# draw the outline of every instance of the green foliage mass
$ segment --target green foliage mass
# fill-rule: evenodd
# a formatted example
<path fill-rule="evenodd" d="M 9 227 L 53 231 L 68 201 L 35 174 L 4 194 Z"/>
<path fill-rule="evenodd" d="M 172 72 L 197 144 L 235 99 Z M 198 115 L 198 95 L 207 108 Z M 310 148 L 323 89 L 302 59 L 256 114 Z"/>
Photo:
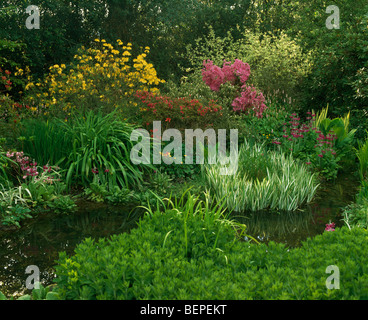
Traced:
<path fill-rule="evenodd" d="M 0 31 L 0 51 L 2 55 L 1 64 L 15 72 L 15 66 L 29 65 L 36 76 L 41 76 L 51 65 L 69 62 L 80 45 L 89 46 L 95 37 L 102 37 L 109 41 L 115 41 L 118 37 L 125 43 L 132 42 L 136 50 L 145 46 L 151 46 L 150 58 L 158 72 L 160 78 L 179 80 L 185 69 L 192 66 L 192 58 L 185 52 L 188 46 L 209 50 L 206 58 L 245 58 L 253 70 L 253 83 L 266 92 L 276 90 L 283 91 L 290 96 L 297 95 L 300 100 L 300 108 L 318 110 L 329 104 L 337 117 L 355 106 L 362 110 L 367 104 L 366 86 L 367 50 L 367 5 L 365 0 L 350 1 L 338 0 L 332 3 L 340 9 L 340 29 L 328 30 L 325 21 L 332 13 L 326 13 L 329 2 L 325 0 L 316 0 L 305 2 L 291 0 L 183 1 L 175 0 L 133 1 L 106 0 L 92 1 L 84 0 L 79 2 L 42 0 L 37 3 L 41 11 L 41 30 L 28 30 L 25 26 L 26 15 L 25 8 L 33 1 L 9 0 L 0 4 L 0 23 L 3 27 Z M 211 31 L 222 41 L 213 42 L 209 48 L 206 36 L 211 36 Z M 18 82 L 11 95 L 17 95 L 24 79 L 11 79 Z M 223 48 L 236 54 L 222 56 Z M 238 41 L 242 44 L 238 50 L 234 52 L 234 46 Z"/>
<path fill-rule="evenodd" d="M 49 121 L 36 121 L 30 120 L 25 122 L 21 132 L 26 138 L 23 142 L 23 150 L 29 153 L 31 157 L 42 163 L 50 163 L 57 164 L 66 171 L 65 178 L 66 184 L 76 183 L 85 186 L 92 182 L 95 176 L 103 183 L 107 183 L 111 189 L 113 185 L 126 186 L 138 185 L 141 181 L 143 169 L 138 166 L 134 166 L 130 161 L 130 152 L 132 145 L 129 137 L 134 127 L 125 121 L 121 120 L 113 113 L 105 115 L 91 111 L 65 122 L 59 118 Z"/>
<path fill-rule="evenodd" d="M 199 35 L 208 30 L 208 25 L 212 25 L 219 34 L 225 34 L 229 28 L 235 29 L 237 24 L 243 25 L 244 17 L 249 6 L 250 0 L 225 1 L 208 1 L 156 0 L 152 1 L 116 0 L 81 1 L 43 0 L 37 2 L 41 15 L 40 30 L 28 30 L 24 23 L 29 16 L 25 11 L 27 6 L 36 4 L 29 0 L 6 0 L 0 6 L 0 23 L 3 27 L 0 32 L 0 38 L 24 43 L 27 49 L 27 56 L 31 61 L 32 70 L 39 76 L 43 74 L 50 65 L 65 63 L 70 60 L 80 45 L 87 45 L 95 38 L 100 36 L 108 40 L 121 39 L 124 43 L 131 42 L 137 46 L 151 46 L 152 50 L 152 58 L 161 77 L 167 78 L 170 74 L 176 74 L 177 63 L 181 60 L 177 52 L 182 52 L 186 45 L 193 42 Z"/>
<path fill-rule="evenodd" d="M 97 241 L 86 239 L 76 248 L 75 255 L 69 257 L 61 252 L 57 267 L 57 295 L 63 299 L 242 299 L 368 299 L 367 255 L 366 255 L 368 235 L 366 230 L 342 228 L 332 232 L 327 232 L 303 243 L 302 247 L 290 250 L 282 243 L 256 244 L 238 240 L 235 236 L 234 225 L 223 219 L 209 219 L 211 211 L 204 215 L 195 210 L 191 214 L 180 206 L 146 216 L 130 234 L 115 235 L 110 238 Z M 336 265 L 340 271 L 340 290 L 327 290 L 326 285 L 326 268 L 331 265 Z"/>
<path fill-rule="evenodd" d="M 229 31 L 225 37 L 217 35 L 214 30 L 210 28 L 210 32 L 204 37 L 197 39 L 195 46 L 188 45 L 186 55 L 195 70 L 201 68 L 204 60 L 210 59 L 217 65 L 222 66 L 224 60 L 229 61 L 233 61 L 239 59 L 249 64 L 251 68 L 251 76 L 247 83 L 254 86 L 267 95 L 277 95 L 283 98 L 287 96 L 295 99 L 299 97 L 298 93 L 303 81 L 310 72 L 312 64 L 311 52 L 303 52 L 303 48 L 283 31 L 279 34 L 275 35 L 268 33 L 263 34 L 257 31 L 243 30 L 241 39 L 236 40 Z"/>

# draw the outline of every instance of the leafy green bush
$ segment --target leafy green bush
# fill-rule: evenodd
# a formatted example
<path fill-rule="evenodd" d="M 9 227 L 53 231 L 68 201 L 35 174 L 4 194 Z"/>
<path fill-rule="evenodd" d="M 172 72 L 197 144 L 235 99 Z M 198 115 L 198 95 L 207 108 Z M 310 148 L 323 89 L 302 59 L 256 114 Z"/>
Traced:
<path fill-rule="evenodd" d="M 189 46 L 187 49 L 187 54 L 193 66 L 194 70 L 201 67 L 204 60 L 210 59 L 217 65 L 222 65 L 224 60 L 230 60 L 239 59 L 249 64 L 251 68 L 251 75 L 248 82 L 263 92 L 265 96 L 278 92 L 293 98 L 294 99 L 298 98 L 298 88 L 310 72 L 311 64 L 311 53 L 308 51 L 304 52 L 299 44 L 294 40 L 282 32 L 278 36 L 245 30 L 242 38 L 238 40 L 234 40 L 230 33 L 225 37 L 217 37 L 212 29 L 205 39 L 199 38 L 196 42 L 196 46 Z"/>
<path fill-rule="evenodd" d="M 337 0 L 332 3 L 319 0 L 311 0 L 306 2 L 291 0 L 272 0 L 266 1 L 254 0 L 249 11 L 249 16 L 246 23 L 251 30 L 259 30 L 263 33 L 271 32 L 277 36 L 282 30 L 299 44 L 304 51 L 312 50 L 312 69 L 308 77 L 300 88 L 301 106 L 304 112 L 312 109 L 319 110 L 329 104 L 336 116 L 353 110 L 358 107 L 363 108 L 367 105 L 367 100 L 362 97 L 356 98 L 356 88 L 354 82 L 362 80 L 364 85 L 364 75 L 360 76 L 357 72 L 367 65 L 367 15 L 368 9 L 366 0 L 358 0 L 353 3 L 345 0 Z M 331 14 L 327 13 L 326 8 L 330 5 L 334 5 L 339 8 L 340 20 L 340 29 L 328 30 L 326 26 L 326 20 Z"/>
<path fill-rule="evenodd" d="M 368 248 L 368 234 L 366 230 L 343 228 L 328 232 L 303 242 L 302 247 L 290 250 L 283 244 L 270 243 L 258 245 L 236 239 L 232 224 L 210 211 L 208 207 L 199 205 L 192 200 L 186 207 L 177 204 L 160 212 L 152 212 L 140 221 L 138 228 L 132 230 L 130 234 L 125 233 L 97 241 L 87 238 L 75 250 L 75 255 L 68 257 L 65 252 L 61 253 L 56 267 L 57 285 L 55 291 L 60 299 L 138 299 L 201 299 L 210 300 L 243 299 L 368 299 L 368 258 L 365 253 Z M 341 290 L 327 290 L 326 285 L 326 268 L 331 265 L 336 265 L 340 270 Z"/>
<path fill-rule="evenodd" d="M 293 211 L 298 209 L 305 202 L 311 202 L 318 186 L 315 175 L 310 173 L 305 165 L 292 157 L 291 155 L 287 156 L 284 153 L 267 151 L 264 146 L 250 145 L 246 140 L 239 150 L 238 167 L 234 175 L 225 175 L 221 173 L 222 166 L 219 164 L 206 165 L 204 173 L 208 182 L 208 186 L 215 197 L 220 198 L 225 197 L 229 209 L 239 212 L 243 212 L 247 210 L 256 211 L 266 209 Z"/>
<path fill-rule="evenodd" d="M 354 89 L 356 93 L 355 96 L 357 99 L 363 99 L 363 102 L 364 100 L 367 105 L 368 103 L 368 67 L 363 67 L 357 71 L 356 78 L 356 80 L 352 82 L 353 89 Z"/>
<path fill-rule="evenodd" d="M 96 202 L 106 202 L 114 204 L 123 203 L 128 203 L 133 201 L 133 193 L 129 189 L 123 188 L 119 188 L 117 185 L 113 187 L 111 191 L 107 184 L 108 183 L 101 184 L 97 181 L 90 183 L 89 187 L 85 188 L 84 194 L 86 195 L 87 199 Z"/>
<path fill-rule="evenodd" d="M 49 286 L 45 287 L 40 283 L 38 282 L 39 286 L 37 289 L 36 287 L 32 290 L 31 294 L 26 294 L 21 296 L 17 299 L 16 300 L 58 300 L 58 295 L 57 293 L 53 291 L 53 286 Z M 9 299 L 0 291 L 0 300 L 14 300 L 13 296 Z"/>
<path fill-rule="evenodd" d="M 244 115 L 242 118 L 244 128 L 239 126 L 239 138 L 245 138 L 249 141 L 255 141 L 256 143 L 263 144 L 267 147 L 273 146 L 273 142 L 276 137 L 282 136 L 285 122 L 289 114 L 289 110 L 292 109 L 286 100 L 278 103 L 276 95 L 275 98 L 266 102 L 267 108 L 264 112 L 262 118 L 255 117 L 248 115 Z"/>
<path fill-rule="evenodd" d="M 368 58 L 367 49 L 367 16 L 368 8 L 365 1 L 352 5 L 348 2 L 339 0 L 333 4 L 339 7 L 342 16 L 340 29 L 328 31 L 315 17 L 313 23 L 305 21 L 302 30 L 302 36 L 300 40 L 304 47 L 309 46 L 314 46 L 313 63 L 313 67 L 309 76 L 305 82 L 305 86 L 301 89 L 303 93 L 303 99 L 302 104 L 306 110 L 313 108 L 318 110 L 329 104 L 336 115 L 341 114 L 354 109 L 364 109 L 368 103 L 366 97 L 359 95 L 358 89 L 362 89 L 361 93 L 364 95 L 364 73 L 361 68 L 367 65 Z M 314 11 L 309 4 L 304 10 L 309 11 L 309 16 Z M 304 15 L 303 20 L 308 19 L 308 15 Z M 318 5 L 322 8 L 322 1 Z"/>

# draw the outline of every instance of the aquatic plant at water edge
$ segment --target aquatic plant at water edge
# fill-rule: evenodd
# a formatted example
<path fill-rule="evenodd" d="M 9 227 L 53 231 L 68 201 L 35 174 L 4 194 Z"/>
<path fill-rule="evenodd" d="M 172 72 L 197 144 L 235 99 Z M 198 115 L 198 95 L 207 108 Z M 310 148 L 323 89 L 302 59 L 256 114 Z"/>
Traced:
<path fill-rule="evenodd" d="M 357 157 L 359 161 L 359 175 L 361 180 L 363 181 L 367 175 L 368 169 L 368 138 L 364 143 L 360 144 L 360 145 L 356 151 Z"/>
<path fill-rule="evenodd" d="M 142 167 L 133 165 L 130 160 L 130 151 L 132 147 L 132 143 L 130 137 L 133 127 L 126 122 L 118 119 L 115 112 L 105 115 L 91 111 L 86 114 L 63 123 L 64 130 L 69 147 L 68 150 L 69 156 L 60 166 L 66 169 L 66 182 L 69 187 L 73 182 L 87 187 L 96 177 L 103 183 L 107 182 L 110 189 L 117 184 L 122 187 L 130 187 L 140 184 L 142 180 L 144 170 Z M 149 168 L 148 164 L 145 168 Z"/>
<path fill-rule="evenodd" d="M 31 197 L 31 193 L 30 190 L 23 186 L 16 187 L 10 188 L 11 187 L 6 188 L 0 184 L 2 190 L 0 192 L 0 220 L 1 224 L 9 226 L 10 225 L 14 225 L 20 228 L 20 221 L 27 218 L 31 218 L 29 206 L 30 206 L 30 202 L 28 197 Z"/>
<path fill-rule="evenodd" d="M 239 153 L 238 171 L 233 175 L 221 175 L 220 170 L 221 166 L 217 164 L 205 166 L 203 172 L 207 180 L 211 195 L 216 198 L 226 198 L 227 205 L 229 209 L 238 212 L 249 210 L 254 211 L 266 209 L 293 211 L 297 210 L 303 203 L 307 203 L 311 201 L 318 187 L 315 175 L 309 172 L 306 166 L 297 160 L 293 159 L 291 155 L 287 156 L 282 153 L 266 151 L 262 146 L 258 145 L 251 146 L 247 141 L 241 146 Z"/>

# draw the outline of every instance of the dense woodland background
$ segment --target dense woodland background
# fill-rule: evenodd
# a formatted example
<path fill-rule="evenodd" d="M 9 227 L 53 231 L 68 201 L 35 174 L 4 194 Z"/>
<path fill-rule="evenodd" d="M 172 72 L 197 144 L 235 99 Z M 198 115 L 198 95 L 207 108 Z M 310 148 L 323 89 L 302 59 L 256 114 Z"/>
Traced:
<path fill-rule="evenodd" d="M 15 70 L 15 66 L 26 63 L 31 66 L 32 73 L 41 77 L 50 66 L 63 61 L 67 63 L 81 45 L 90 45 L 97 36 L 110 41 L 120 39 L 124 42 L 132 42 L 137 51 L 141 45 L 151 47 L 150 59 L 157 71 L 160 78 L 179 82 L 182 76 L 193 66 L 190 60 L 190 52 L 196 47 L 205 46 L 211 30 L 216 38 L 225 38 L 230 35 L 233 43 L 244 37 L 244 29 L 261 35 L 270 34 L 277 36 L 284 32 L 306 52 L 313 51 L 312 70 L 305 76 L 298 80 L 297 89 L 301 108 L 318 110 L 329 104 L 331 113 L 341 114 L 348 110 L 362 109 L 367 105 L 368 95 L 364 85 L 368 80 L 368 37 L 367 20 L 368 6 L 365 0 L 350 1 L 337 0 L 332 3 L 340 8 L 340 29 L 328 30 L 325 24 L 329 15 L 325 10 L 332 2 L 323 0 L 302 1 L 284 0 L 223 0 L 219 1 L 179 0 L 104 0 L 88 1 L 41 0 L 37 1 L 9 0 L 0 4 L 0 62 L 9 70 Z M 25 8 L 32 4 L 39 6 L 41 13 L 41 26 L 39 30 L 28 30 L 25 26 L 25 21 L 29 15 L 25 13 Z M 22 83 L 16 79 L 12 93 L 16 99 Z M 227 44 L 224 48 L 224 56 L 232 46 Z M 258 67 L 252 64 L 252 69 Z"/>

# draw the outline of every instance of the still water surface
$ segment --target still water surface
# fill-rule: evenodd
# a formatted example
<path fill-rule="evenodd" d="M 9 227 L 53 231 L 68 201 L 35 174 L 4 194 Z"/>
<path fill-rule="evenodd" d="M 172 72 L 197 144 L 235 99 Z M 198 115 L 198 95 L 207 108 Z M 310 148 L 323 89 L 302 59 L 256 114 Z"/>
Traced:
<path fill-rule="evenodd" d="M 70 215 L 58 215 L 52 214 L 42 215 L 30 221 L 24 226 L 18 230 L 10 231 L 0 231 L 0 290 L 7 296 L 29 293 L 25 286 L 26 279 L 29 275 L 25 273 L 27 266 L 36 265 L 40 271 L 40 280 L 43 285 L 53 284 L 55 262 L 58 258 L 58 253 L 63 250 L 72 255 L 75 246 L 88 236 L 95 239 L 128 231 L 135 226 L 143 211 L 132 211 L 130 208 L 91 203 L 86 202 L 79 205 L 79 211 Z M 341 177 L 337 182 L 321 186 L 314 201 L 302 211 L 294 213 L 281 213 L 259 212 L 255 214 L 243 214 L 235 219 L 247 225 L 247 234 L 262 242 L 274 241 L 284 243 L 291 247 L 300 246 L 302 241 L 324 232 L 325 225 L 330 222 L 334 222 L 338 227 L 343 225 L 342 208 L 353 201 L 357 190 L 358 182 L 350 177 Z"/>
<path fill-rule="evenodd" d="M 103 237 L 128 231 L 135 226 L 142 213 L 141 211 L 134 211 L 130 208 L 85 202 L 86 203 L 80 204 L 77 212 L 69 215 L 62 214 L 58 215 L 52 213 L 40 216 L 27 222 L 27 224 L 18 230 L 0 232 L 0 289 L 6 296 L 23 294 L 31 292 L 25 288 L 26 279 L 30 275 L 25 273 L 27 266 L 34 265 L 38 267 L 40 271 L 40 280 L 43 285 L 48 285 L 53 283 L 54 276 L 54 265 L 59 256 L 59 252 L 64 251 L 72 255 L 75 246 L 85 238 L 90 237 L 96 239 Z"/>

